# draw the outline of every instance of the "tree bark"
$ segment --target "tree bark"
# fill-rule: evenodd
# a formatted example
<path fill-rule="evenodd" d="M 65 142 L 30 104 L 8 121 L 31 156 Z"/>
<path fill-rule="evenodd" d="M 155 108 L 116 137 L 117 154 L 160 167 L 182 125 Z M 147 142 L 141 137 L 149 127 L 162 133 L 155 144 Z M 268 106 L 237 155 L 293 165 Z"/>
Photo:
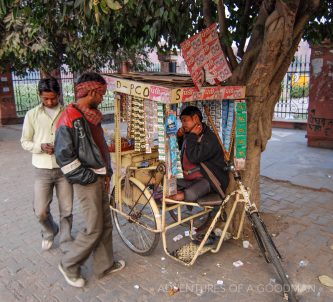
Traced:
<path fill-rule="evenodd" d="M 243 182 L 251 191 L 251 200 L 255 203 L 260 210 L 260 164 L 261 154 L 265 149 L 267 143 L 271 136 L 274 108 L 279 99 L 281 91 L 281 83 L 295 54 L 305 26 L 314 10 L 319 6 L 319 0 L 300 1 L 296 0 L 290 1 L 277 0 L 275 1 L 263 1 L 259 14 L 253 28 L 252 35 L 242 61 L 238 65 L 233 72 L 232 76 L 228 81 L 229 85 L 246 85 L 246 92 L 248 111 L 248 130 L 246 170 L 242 172 Z M 235 190 L 237 185 L 232 181 L 228 188 L 228 192 Z M 234 227 L 233 232 L 237 224 L 236 220 Z"/>
<path fill-rule="evenodd" d="M 209 27 L 213 22 L 213 20 L 211 10 L 211 4 L 212 4 L 211 0 L 203 0 L 203 12 L 204 20 L 206 27 Z"/>

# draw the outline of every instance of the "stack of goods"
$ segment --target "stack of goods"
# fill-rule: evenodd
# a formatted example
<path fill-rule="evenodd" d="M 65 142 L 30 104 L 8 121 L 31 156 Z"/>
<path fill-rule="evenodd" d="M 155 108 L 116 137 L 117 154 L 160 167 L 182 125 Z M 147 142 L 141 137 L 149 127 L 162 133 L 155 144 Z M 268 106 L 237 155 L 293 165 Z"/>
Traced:
<path fill-rule="evenodd" d="M 168 151 L 170 162 L 170 171 L 172 176 L 176 176 L 178 171 L 177 168 L 177 162 L 178 146 L 176 134 L 177 132 L 177 118 L 173 111 L 170 111 L 167 116 L 166 118 L 165 125 L 165 131 L 167 136 L 168 144 Z"/>
<path fill-rule="evenodd" d="M 207 116 L 203 113 L 205 112 L 204 107 L 204 106 L 208 106 L 210 114 L 217 130 L 220 135 L 221 138 L 222 136 L 222 106 L 221 101 L 210 101 L 208 102 L 198 102 L 196 106 L 198 107 L 203 114 L 203 122 L 207 124 L 207 125 L 211 127 L 207 119 Z"/>
<path fill-rule="evenodd" d="M 234 101 L 230 100 L 223 100 L 222 103 L 222 132 L 221 130 L 222 136 L 222 140 L 224 147 L 224 151 L 227 159 L 229 159 L 231 150 L 232 148 L 233 140 L 234 110 Z"/>
<path fill-rule="evenodd" d="M 132 125 L 132 96 L 126 95 L 125 104 L 124 109 L 125 111 L 123 115 L 124 115 L 124 122 L 127 122 L 127 136 L 130 137 L 131 137 Z"/>
<path fill-rule="evenodd" d="M 120 94 L 120 120 L 121 122 L 125 122 L 128 121 L 129 116 L 128 115 L 128 109 L 130 105 L 130 101 L 129 98 L 131 97 L 125 94 Z"/>
<path fill-rule="evenodd" d="M 158 142 L 158 146 L 159 160 L 162 161 L 166 161 L 166 150 L 165 146 L 166 144 L 166 140 L 164 128 L 164 108 L 163 104 L 159 103 L 158 102 L 157 109 L 157 118 Z"/>
<path fill-rule="evenodd" d="M 145 130 L 144 113 L 144 103 L 143 99 L 137 98 L 132 98 L 131 115 L 131 122 L 130 137 L 131 137 L 135 139 L 135 151 L 138 151 L 145 150 L 146 146 L 146 134 Z"/>
<path fill-rule="evenodd" d="M 241 170 L 245 169 L 245 163 L 247 147 L 247 109 L 246 102 L 244 101 L 236 101 L 235 104 L 236 121 L 235 142 L 235 154 L 234 152 L 235 158 L 234 158 L 236 169 Z"/>
<path fill-rule="evenodd" d="M 157 103 L 146 99 L 145 101 L 144 99 L 144 110 L 145 130 L 145 152 L 147 153 L 151 153 L 151 150 L 154 146 L 154 135 L 156 134 L 158 118 Z"/>

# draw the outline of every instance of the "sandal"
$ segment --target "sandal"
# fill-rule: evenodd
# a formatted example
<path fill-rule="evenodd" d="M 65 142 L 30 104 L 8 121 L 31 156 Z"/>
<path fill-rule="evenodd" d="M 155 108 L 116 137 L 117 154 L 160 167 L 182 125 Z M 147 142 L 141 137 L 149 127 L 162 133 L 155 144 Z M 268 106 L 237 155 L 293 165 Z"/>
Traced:
<path fill-rule="evenodd" d="M 200 245 L 204 238 L 206 234 L 204 233 L 199 233 L 197 235 L 196 233 L 195 239 L 191 241 L 196 245 Z M 217 236 L 213 233 L 211 233 L 208 238 L 204 245 L 206 246 L 209 245 L 213 245 L 217 239 Z"/>

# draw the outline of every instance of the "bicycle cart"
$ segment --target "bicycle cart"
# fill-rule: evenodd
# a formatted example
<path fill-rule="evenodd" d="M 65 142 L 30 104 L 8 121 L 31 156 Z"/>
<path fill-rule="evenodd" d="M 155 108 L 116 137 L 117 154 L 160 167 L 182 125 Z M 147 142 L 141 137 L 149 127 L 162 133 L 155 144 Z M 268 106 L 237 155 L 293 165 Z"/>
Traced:
<path fill-rule="evenodd" d="M 161 236 L 164 250 L 169 257 L 187 266 L 192 266 L 200 255 L 219 252 L 230 230 L 231 223 L 237 226 L 232 238 L 236 239 L 240 238 L 246 214 L 251 221 L 259 246 L 268 262 L 273 262 L 283 284 L 290 287 L 284 292 L 289 301 L 296 301 L 289 282 L 281 265 L 280 256 L 261 219 L 254 203 L 250 201 L 249 191 L 242 183 L 238 170 L 244 168 L 246 155 L 246 113 L 245 86 L 219 86 L 203 87 L 198 91 L 189 76 L 175 74 L 130 73 L 120 74 L 104 75 L 110 91 L 115 93 L 115 125 L 114 152 L 111 153 L 114 173 L 113 178 L 114 189 L 111 195 L 110 205 L 116 228 L 125 245 L 139 255 L 149 255 L 157 245 Z M 239 189 L 222 198 L 220 194 L 211 193 L 195 202 L 177 201 L 170 198 L 177 190 L 176 181 L 182 174 L 176 137 L 178 118 L 181 109 L 189 104 L 195 105 L 201 109 L 205 120 L 218 137 L 226 156 L 228 170 L 232 173 Z M 175 229 L 187 225 L 189 238 L 193 239 L 196 228 L 205 223 L 210 224 L 201 242 L 195 244 L 191 240 L 173 250 L 169 245 L 169 237 Z M 210 236 L 215 230 L 217 222 L 224 219 L 224 225 L 217 240 L 212 244 L 207 245 Z M 225 212 L 228 205 L 228 214 L 225 218 Z M 236 219 L 236 212 L 241 213 Z"/>

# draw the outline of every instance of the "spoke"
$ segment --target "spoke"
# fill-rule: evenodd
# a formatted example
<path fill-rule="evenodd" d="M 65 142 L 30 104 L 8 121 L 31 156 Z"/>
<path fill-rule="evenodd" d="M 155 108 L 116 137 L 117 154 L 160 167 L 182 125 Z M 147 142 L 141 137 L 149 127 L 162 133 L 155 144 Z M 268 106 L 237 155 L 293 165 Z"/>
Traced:
<path fill-rule="evenodd" d="M 147 243 L 151 243 L 152 241 L 152 240 L 148 235 L 146 231 L 147 230 L 142 230 L 144 235 L 147 239 L 145 239 L 149 242 Z"/>
<path fill-rule="evenodd" d="M 139 234 L 138 238 L 141 243 L 142 241 L 142 245 L 144 248 L 145 244 L 145 243 L 141 233 L 139 229 L 138 230 L 138 226 L 136 229 L 138 236 Z"/>

